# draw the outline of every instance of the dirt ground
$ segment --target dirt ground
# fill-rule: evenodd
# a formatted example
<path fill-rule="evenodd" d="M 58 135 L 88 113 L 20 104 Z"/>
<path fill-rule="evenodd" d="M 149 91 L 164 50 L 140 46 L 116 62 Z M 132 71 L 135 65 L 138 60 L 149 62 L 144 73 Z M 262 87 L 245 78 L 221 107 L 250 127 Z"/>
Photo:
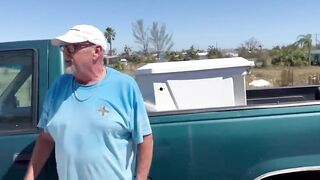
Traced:
<path fill-rule="evenodd" d="M 269 82 L 270 82 L 273 87 L 290 86 L 312 85 L 315 85 L 320 84 L 320 67 L 318 66 L 309 66 L 297 67 L 293 67 L 287 68 L 289 67 L 274 66 L 276 67 L 258 68 L 252 68 L 249 75 L 246 76 L 246 81 L 247 85 L 254 80 L 263 79 Z"/>

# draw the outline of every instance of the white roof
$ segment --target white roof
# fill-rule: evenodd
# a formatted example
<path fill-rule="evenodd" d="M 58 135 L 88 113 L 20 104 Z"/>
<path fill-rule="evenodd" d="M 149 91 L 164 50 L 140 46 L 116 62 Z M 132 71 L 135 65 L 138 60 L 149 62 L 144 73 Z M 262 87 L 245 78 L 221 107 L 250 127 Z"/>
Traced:
<path fill-rule="evenodd" d="M 241 57 L 234 57 L 232 58 L 227 58 L 211 59 L 195 60 L 181 61 L 171 62 L 151 63 L 143 66 L 137 69 L 136 69 L 135 73 L 136 75 L 147 74 L 151 74 L 166 73 L 175 72 L 196 71 L 201 70 L 218 69 L 236 67 L 250 67 L 254 65 L 254 61 L 249 61 Z"/>

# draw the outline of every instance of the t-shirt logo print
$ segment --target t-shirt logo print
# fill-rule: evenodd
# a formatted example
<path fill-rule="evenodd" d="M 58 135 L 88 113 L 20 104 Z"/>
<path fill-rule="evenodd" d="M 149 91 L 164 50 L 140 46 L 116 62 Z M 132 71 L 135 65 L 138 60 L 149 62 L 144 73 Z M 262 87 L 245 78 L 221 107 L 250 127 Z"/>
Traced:
<path fill-rule="evenodd" d="M 105 108 L 107 107 L 103 106 L 99 109 L 98 108 L 98 112 L 101 113 L 102 116 L 108 115 L 107 114 L 109 111 Z"/>

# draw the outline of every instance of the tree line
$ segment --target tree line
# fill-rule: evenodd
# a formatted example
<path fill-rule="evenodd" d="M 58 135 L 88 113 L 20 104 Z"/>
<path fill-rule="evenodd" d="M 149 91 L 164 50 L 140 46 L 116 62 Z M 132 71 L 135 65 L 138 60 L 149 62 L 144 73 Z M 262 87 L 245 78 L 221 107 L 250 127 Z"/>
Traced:
<path fill-rule="evenodd" d="M 125 45 L 123 52 L 119 57 L 124 58 L 133 63 L 145 63 L 158 61 L 162 58 L 168 61 L 177 61 L 195 59 L 200 59 L 199 54 L 202 52 L 206 52 L 206 58 L 210 59 L 217 58 L 230 57 L 231 55 L 214 45 L 209 45 L 206 50 L 201 50 L 197 49 L 193 46 L 186 50 L 178 51 L 173 51 L 171 50 L 174 45 L 172 38 L 173 34 L 167 33 L 166 24 L 161 24 L 157 22 L 152 23 L 151 27 L 146 27 L 143 20 L 140 19 L 132 24 L 132 34 L 134 38 L 134 42 L 139 46 L 140 50 L 135 52 L 129 47 Z M 245 41 L 236 49 L 234 51 L 241 57 L 254 60 L 258 64 L 262 66 L 274 65 L 295 66 L 310 65 L 315 64 L 311 57 L 311 49 L 318 49 L 318 47 L 312 45 L 312 35 L 310 34 L 296 36 L 298 40 L 288 45 L 280 46 L 276 46 L 271 49 L 267 49 L 263 47 L 262 43 L 253 37 Z M 107 27 L 104 34 L 109 44 L 109 49 L 107 53 L 110 56 L 116 54 L 116 50 L 112 48 L 112 43 L 115 39 L 116 33 L 114 29 L 110 27 Z"/>
<path fill-rule="evenodd" d="M 311 50 L 320 48 L 312 45 L 312 34 L 307 34 L 305 35 L 301 35 L 297 36 L 297 40 L 294 42 L 287 45 L 280 46 L 276 46 L 270 49 L 264 49 L 262 44 L 257 40 L 253 37 L 246 41 L 242 44 L 240 46 L 237 50 L 238 51 L 238 55 L 245 58 L 254 59 L 262 64 L 262 66 L 273 65 L 294 66 L 298 66 L 313 65 L 316 63 L 312 58 L 311 54 Z"/>

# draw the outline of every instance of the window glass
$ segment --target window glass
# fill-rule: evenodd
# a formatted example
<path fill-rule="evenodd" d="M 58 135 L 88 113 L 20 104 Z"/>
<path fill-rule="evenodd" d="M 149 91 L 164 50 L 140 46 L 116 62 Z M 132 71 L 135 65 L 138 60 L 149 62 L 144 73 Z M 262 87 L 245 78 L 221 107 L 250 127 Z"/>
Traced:
<path fill-rule="evenodd" d="M 12 68 L 4 66 L 3 64 L 2 66 L 0 66 L 0 94 L 2 94 L 5 89 L 17 74 L 20 71 L 18 70 L 13 70 Z"/>
<path fill-rule="evenodd" d="M 19 102 L 18 106 L 21 107 L 31 107 L 32 90 L 32 81 L 31 76 L 32 78 L 31 74 L 29 77 L 24 83 L 21 87 L 16 94 L 17 100 Z"/>
<path fill-rule="evenodd" d="M 0 52 L 0 132 L 14 131 L 21 130 L 26 130 L 35 128 L 34 126 L 32 114 L 32 94 L 33 80 L 32 75 L 33 70 L 34 52 L 31 50 L 21 50 L 17 51 L 8 51 Z"/>

